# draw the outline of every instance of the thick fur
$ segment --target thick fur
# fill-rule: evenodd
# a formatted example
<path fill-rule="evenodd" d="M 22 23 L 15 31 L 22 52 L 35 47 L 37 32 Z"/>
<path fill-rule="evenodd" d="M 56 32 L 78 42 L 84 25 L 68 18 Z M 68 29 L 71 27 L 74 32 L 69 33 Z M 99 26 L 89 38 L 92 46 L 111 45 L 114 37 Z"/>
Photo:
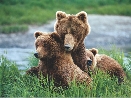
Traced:
<path fill-rule="evenodd" d="M 75 65 L 71 56 L 71 53 L 64 50 L 64 46 L 63 42 L 58 34 L 59 33 L 44 34 L 44 32 L 41 36 L 41 33 L 39 34 L 40 36 L 38 36 L 38 32 L 36 32 L 35 35 L 36 39 L 35 43 L 36 49 L 38 56 L 39 60 L 39 64 L 37 68 L 38 68 L 38 74 L 42 73 L 45 78 L 48 74 L 49 79 L 53 79 L 56 86 L 69 86 L 69 85 L 74 79 L 78 84 L 78 82 L 82 83 L 86 83 L 88 86 L 91 82 L 91 79 L 89 75 L 83 71 L 76 65 Z M 32 71 L 33 72 L 35 69 L 32 70 Z M 39 78 L 39 75 L 38 76 Z"/>
<path fill-rule="evenodd" d="M 114 76 L 118 78 L 118 83 L 121 84 L 124 80 L 125 76 L 126 76 L 124 71 L 122 67 L 117 61 L 110 57 L 104 54 L 97 54 L 98 52 L 98 50 L 94 48 L 90 49 L 89 50 L 87 49 L 86 51 L 88 55 L 87 54 L 87 58 L 89 58 L 93 61 L 92 65 L 91 70 L 96 71 L 94 70 L 98 69 L 104 72 L 107 72 L 111 77 Z M 87 66 L 89 66 L 88 64 Z M 95 56 L 92 56 L 93 55 Z"/>
<path fill-rule="evenodd" d="M 55 30 L 60 36 L 64 42 L 65 50 L 67 51 L 71 51 L 71 55 L 75 64 L 80 67 L 83 71 L 88 72 L 88 70 L 86 64 L 87 63 L 86 58 L 86 54 L 84 42 L 85 37 L 90 33 L 90 25 L 89 25 L 86 12 L 82 11 L 75 15 L 71 15 L 64 13 L 66 12 L 58 11 L 56 14 L 56 21 L 57 19 L 55 26 L 54 25 Z"/>

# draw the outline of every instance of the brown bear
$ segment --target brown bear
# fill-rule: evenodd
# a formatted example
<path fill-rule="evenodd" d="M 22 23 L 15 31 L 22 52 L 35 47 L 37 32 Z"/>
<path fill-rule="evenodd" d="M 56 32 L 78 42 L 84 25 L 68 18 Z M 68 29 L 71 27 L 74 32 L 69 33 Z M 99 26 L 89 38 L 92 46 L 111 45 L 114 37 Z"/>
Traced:
<path fill-rule="evenodd" d="M 90 49 L 86 49 L 86 56 L 87 62 L 88 74 L 91 76 L 90 72 L 94 72 L 94 70 L 97 64 L 97 60 L 96 60 L 95 56 L 98 52 L 98 50 L 94 48 Z"/>
<path fill-rule="evenodd" d="M 91 49 L 86 49 L 87 55 L 87 62 L 90 62 L 88 63 L 87 64 L 88 68 L 93 71 L 96 71 L 94 70 L 98 69 L 104 72 L 107 72 L 111 77 L 114 76 L 118 78 L 118 83 L 121 84 L 123 82 L 126 75 L 122 67 L 117 61 L 110 57 L 104 54 L 98 54 L 98 49 L 93 48 Z"/>
<path fill-rule="evenodd" d="M 86 54 L 84 42 L 85 37 L 90 33 L 90 26 L 88 22 L 87 15 L 87 13 L 83 11 L 82 11 L 75 15 L 71 15 L 67 14 L 66 13 L 61 11 L 57 11 L 56 16 L 56 22 L 54 26 L 55 31 L 58 33 L 64 42 L 65 50 L 67 51 L 71 51 L 71 55 L 75 64 L 83 70 L 83 71 L 88 72 L 87 65 L 86 66 L 87 61 L 86 58 Z"/>
<path fill-rule="evenodd" d="M 38 68 L 38 72 L 39 74 L 42 73 L 45 77 L 47 76 L 53 78 L 54 82 L 56 86 L 69 86 L 70 82 L 71 82 L 75 79 L 76 82 L 85 83 L 88 85 L 90 84 L 92 80 L 91 79 L 89 75 L 83 71 L 76 65 L 75 65 L 71 56 L 71 52 L 69 51 L 65 51 L 64 48 L 64 44 L 61 38 L 58 34 L 54 32 L 49 34 L 38 32 L 36 32 L 35 35 L 36 39 L 35 44 L 37 53 L 35 53 L 35 57 L 39 58 L 39 64 L 37 68 Z M 35 69 L 37 72 L 36 68 Z"/>
<path fill-rule="evenodd" d="M 38 78 L 39 66 L 39 65 L 35 67 L 32 67 L 26 71 L 26 74 L 33 76 L 37 76 Z"/>

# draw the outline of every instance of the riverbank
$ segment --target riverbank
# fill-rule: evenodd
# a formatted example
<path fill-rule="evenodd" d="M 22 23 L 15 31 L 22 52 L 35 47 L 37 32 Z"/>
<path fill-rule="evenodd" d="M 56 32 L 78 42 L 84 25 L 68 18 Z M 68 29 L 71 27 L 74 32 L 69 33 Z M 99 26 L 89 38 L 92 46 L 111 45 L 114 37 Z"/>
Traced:
<path fill-rule="evenodd" d="M 98 48 L 109 49 L 114 45 L 122 50 L 126 53 L 130 52 L 131 50 L 131 17 L 125 16 L 121 16 L 103 15 L 88 15 L 88 17 L 89 23 L 91 27 L 91 31 L 89 35 L 85 38 L 85 44 L 86 48 Z M 7 53 L 5 56 L 10 60 L 15 61 L 18 65 L 27 67 L 26 66 L 28 65 L 28 62 L 24 60 L 30 56 L 32 52 L 35 52 L 34 42 L 35 38 L 34 37 L 34 33 L 35 31 L 52 32 L 54 31 L 54 25 L 56 20 L 53 20 L 49 22 L 48 23 L 41 26 L 29 26 L 29 30 L 27 32 L 23 33 L 19 32 L 20 33 L 6 34 L 0 34 L 0 54 L 4 54 L 4 51 L 7 51 Z"/>

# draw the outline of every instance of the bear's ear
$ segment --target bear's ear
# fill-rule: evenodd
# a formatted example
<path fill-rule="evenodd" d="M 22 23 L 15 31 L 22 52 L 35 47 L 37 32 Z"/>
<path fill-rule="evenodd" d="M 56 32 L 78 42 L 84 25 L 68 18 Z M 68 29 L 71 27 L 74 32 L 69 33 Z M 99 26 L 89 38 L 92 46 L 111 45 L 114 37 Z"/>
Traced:
<path fill-rule="evenodd" d="M 98 54 L 98 49 L 94 48 L 88 50 L 92 52 L 94 56 L 97 54 Z"/>
<path fill-rule="evenodd" d="M 61 19 L 66 17 L 66 13 L 61 11 L 57 11 L 56 14 L 56 18 L 58 21 L 61 20 Z"/>
<path fill-rule="evenodd" d="M 41 35 L 42 35 L 42 32 L 36 31 L 34 34 L 35 38 L 36 38 Z"/>
<path fill-rule="evenodd" d="M 88 22 L 87 21 L 87 13 L 83 11 L 79 12 L 77 15 L 76 13 L 77 18 L 83 22 L 84 23 Z"/>
<path fill-rule="evenodd" d="M 61 42 L 62 41 L 58 33 L 53 32 L 53 34 L 52 32 L 50 36 L 54 39 L 56 40 L 54 41 Z"/>

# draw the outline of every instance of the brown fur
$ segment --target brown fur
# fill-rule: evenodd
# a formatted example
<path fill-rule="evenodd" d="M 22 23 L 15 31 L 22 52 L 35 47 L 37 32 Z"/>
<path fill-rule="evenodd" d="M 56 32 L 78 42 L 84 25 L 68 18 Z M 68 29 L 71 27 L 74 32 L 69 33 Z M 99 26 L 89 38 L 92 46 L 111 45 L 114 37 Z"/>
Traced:
<path fill-rule="evenodd" d="M 70 15 L 65 13 L 66 12 L 58 11 L 56 14 L 56 18 L 57 20 L 54 28 L 55 28 L 56 31 L 60 36 L 64 42 L 65 50 L 67 51 L 71 51 L 71 53 L 74 63 L 82 69 L 83 71 L 88 72 L 88 70 L 86 64 L 87 63 L 86 60 L 86 54 L 84 42 L 85 37 L 89 34 L 90 30 L 90 25 L 89 25 L 86 12 L 83 11 L 78 13 L 79 14 L 74 15 Z"/>
<path fill-rule="evenodd" d="M 107 72 L 112 78 L 112 76 L 116 76 L 118 79 L 118 83 L 122 83 L 124 81 L 124 77 L 126 76 L 124 71 L 120 64 L 115 60 L 112 58 L 104 54 L 95 54 L 95 56 L 89 55 L 86 56 L 92 59 L 95 58 L 96 60 L 96 65 L 94 64 L 92 64 L 91 70 L 99 69 L 104 72 Z M 93 49 L 87 50 L 86 49 L 87 54 L 91 54 L 91 52 L 98 53 L 98 50 L 94 48 Z M 93 62 L 95 62 L 94 60 Z"/>
<path fill-rule="evenodd" d="M 28 71 L 27 69 L 26 74 L 33 76 L 37 76 L 38 78 L 39 66 L 35 67 L 31 67 Z"/>
<path fill-rule="evenodd" d="M 70 82 L 72 82 L 75 78 L 76 82 L 81 82 L 81 83 L 85 82 L 88 86 L 90 84 L 91 80 L 87 73 L 83 72 L 77 65 L 75 65 L 72 59 L 71 54 L 70 52 L 66 52 L 64 49 L 63 41 L 61 41 L 59 35 L 57 33 L 45 34 L 43 32 L 42 36 L 40 32 L 40 36 L 37 36 L 36 39 L 35 43 L 37 54 L 38 52 L 39 64 L 37 68 L 39 68 L 39 72 L 37 73 L 42 73 L 46 78 L 47 74 L 49 77 L 53 78 L 56 86 L 69 86 Z M 38 35 L 38 32 L 36 32 L 35 35 Z"/>
<path fill-rule="evenodd" d="M 86 53 L 87 63 L 88 71 L 93 71 L 96 66 L 97 62 L 96 58 L 95 57 L 95 56 L 98 52 L 98 50 L 94 48 L 90 49 L 86 49 Z M 91 65 L 88 64 L 88 61 L 91 61 Z"/>

